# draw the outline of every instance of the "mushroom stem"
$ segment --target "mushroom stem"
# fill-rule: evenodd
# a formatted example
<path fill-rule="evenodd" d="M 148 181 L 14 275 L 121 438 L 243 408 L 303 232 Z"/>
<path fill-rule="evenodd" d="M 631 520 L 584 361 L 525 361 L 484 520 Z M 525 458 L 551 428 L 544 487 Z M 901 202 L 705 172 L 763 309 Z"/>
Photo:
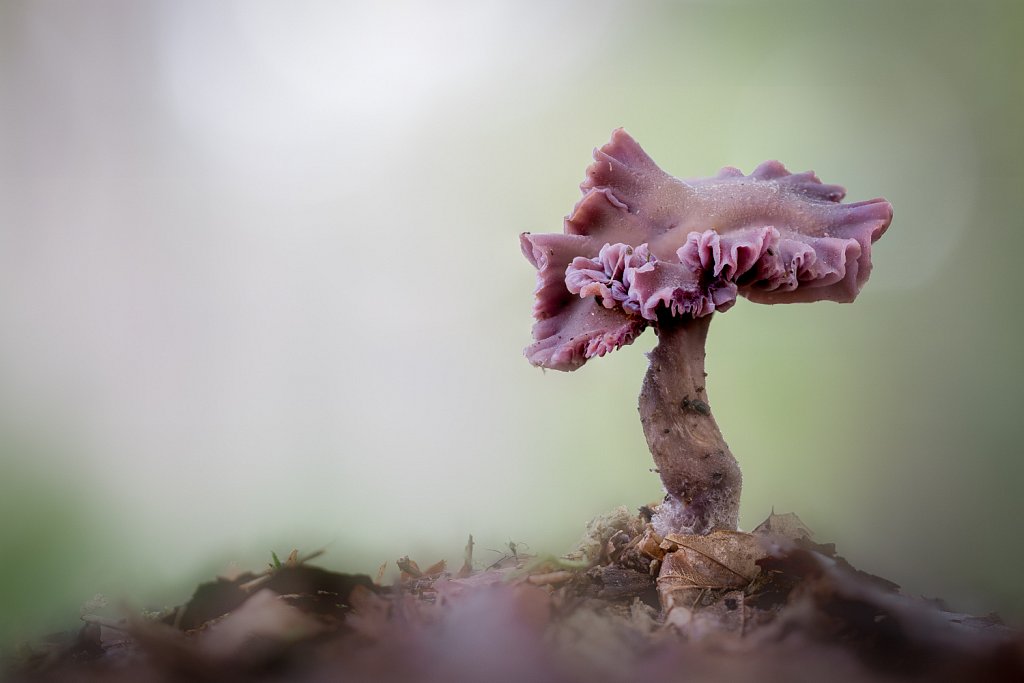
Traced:
<path fill-rule="evenodd" d="M 704 534 L 717 529 L 736 529 L 742 480 L 741 472 L 712 415 L 707 399 L 705 384 L 705 343 L 712 314 L 698 318 L 664 316 L 658 323 L 658 344 L 649 355 L 649 365 L 639 397 L 639 411 L 645 436 L 667 493 L 653 520 L 656 531 L 661 534 L 674 533 Z"/>

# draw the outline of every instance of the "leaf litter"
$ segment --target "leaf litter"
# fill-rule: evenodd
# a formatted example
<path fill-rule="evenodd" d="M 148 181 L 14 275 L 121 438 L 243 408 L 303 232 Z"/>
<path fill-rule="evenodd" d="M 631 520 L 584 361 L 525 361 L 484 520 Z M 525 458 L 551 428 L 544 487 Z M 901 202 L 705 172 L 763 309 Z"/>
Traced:
<path fill-rule="evenodd" d="M 7 669 L 7 681 L 147 683 L 281 681 L 494 681 L 501 682 L 648 681 L 1024 681 L 1024 637 L 993 615 L 979 617 L 953 612 L 943 602 L 906 597 L 896 584 L 854 568 L 829 544 L 820 544 L 796 515 L 774 513 L 751 533 L 720 531 L 703 536 L 656 534 L 648 506 L 635 515 L 623 506 L 590 521 L 577 548 L 560 558 L 530 555 L 514 542 L 496 563 L 475 562 L 472 536 L 457 572 L 441 560 L 424 569 L 408 556 L 396 561 L 400 574 L 394 585 L 382 585 L 386 562 L 372 579 L 366 575 L 337 573 L 308 563 L 321 552 L 277 558 L 261 573 L 234 572 L 198 586 L 187 603 L 158 614 L 101 615 L 107 602 L 99 595 L 82 608 L 83 625 L 77 632 L 25 647 Z"/>

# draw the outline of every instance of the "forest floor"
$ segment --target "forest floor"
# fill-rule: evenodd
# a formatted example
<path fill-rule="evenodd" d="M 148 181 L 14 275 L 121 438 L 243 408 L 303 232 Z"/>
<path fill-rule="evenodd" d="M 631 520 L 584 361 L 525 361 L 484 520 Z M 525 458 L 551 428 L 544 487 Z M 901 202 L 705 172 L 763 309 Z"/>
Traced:
<path fill-rule="evenodd" d="M 829 544 L 818 543 L 795 515 L 773 515 L 751 533 L 720 531 L 704 536 L 657 536 L 650 524 L 650 508 L 633 513 L 622 507 L 591 521 L 577 550 L 561 557 L 525 556 L 511 543 L 507 555 L 486 567 L 474 563 L 472 537 L 458 569 L 441 562 L 424 569 L 408 557 L 399 559 L 400 579 L 391 586 L 369 576 L 337 573 L 312 565 L 318 553 L 302 558 L 295 552 L 259 573 L 238 573 L 201 584 L 187 603 L 161 613 L 105 616 L 99 604 L 84 609 L 82 629 L 22 648 L 3 668 L 11 681 L 150 683 L 282 681 L 296 682 L 361 681 L 617 682 L 622 681 L 1024 681 L 1024 634 L 1005 626 L 996 615 L 977 617 L 953 612 L 940 601 L 907 597 L 891 582 L 855 569 Z"/>

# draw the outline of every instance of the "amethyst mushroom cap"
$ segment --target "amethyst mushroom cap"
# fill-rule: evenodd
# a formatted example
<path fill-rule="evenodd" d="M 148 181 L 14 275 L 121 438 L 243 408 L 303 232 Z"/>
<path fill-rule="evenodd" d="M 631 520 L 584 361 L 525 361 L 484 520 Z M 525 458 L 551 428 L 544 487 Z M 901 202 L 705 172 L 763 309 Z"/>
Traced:
<path fill-rule="evenodd" d="M 652 354 L 640 397 L 641 422 L 667 493 L 654 521 L 660 532 L 706 533 L 716 528 L 737 528 L 741 474 L 711 414 L 705 393 L 704 344 L 712 313 L 728 311 L 739 294 L 757 303 L 852 302 L 871 274 L 871 245 L 886 231 L 892 219 L 892 206 L 882 198 L 843 204 L 844 188 L 822 183 L 813 172 L 793 174 L 777 161 L 764 162 L 749 175 L 728 166 L 712 177 L 682 181 L 663 172 L 625 131 L 619 128 L 608 143 L 596 151 L 581 187 L 584 196 L 565 220 L 563 234 L 521 234 L 523 254 L 538 270 L 534 309 L 533 343 L 524 351 L 529 361 L 538 367 L 574 371 L 588 360 L 629 344 L 650 325 L 660 338 Z"/>

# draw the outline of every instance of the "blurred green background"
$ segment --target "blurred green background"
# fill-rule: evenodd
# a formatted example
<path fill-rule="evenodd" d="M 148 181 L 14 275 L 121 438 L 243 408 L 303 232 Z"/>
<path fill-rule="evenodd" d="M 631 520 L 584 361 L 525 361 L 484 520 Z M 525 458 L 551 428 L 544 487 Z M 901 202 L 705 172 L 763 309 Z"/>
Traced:
<path fill-rule="evenodd" d="M 856 565 L 965 610 L 1024 617 L 1019 519 L 1024 509 L 1022 310 L 1017 261 L 1024 247 L 1021 157 L 1024 98 L 1024 2 L 640 2 L 452 3 L 3 1 L 0 14 L 0 643 L 75 624 L 79 605 L 100 592 L 114 605 L 157 606 L 183 601 L 194 583 L 233 562 L 255 568 L 288 549 L 327 546 L 329 567 L 370 572 L 401 555 L 458 561 L 467 533 L 476 534 L 481 561 L 512 539 L 540 552 L 566 550 L 590 517 L 618 504 L 639 505 L 660 496 L 634 407 L 653 334 L 574 373 L 543 373 L 525 363 L 534 272 L 518 251 L 519 231 L 559 231 L 593 149 L 624 125 L 666 170 L 687 178 L 773 159 L 847 187 L 851 202 L 884 195 L 896 207 L 892 228 L 875 249 L 873 278 L 855 305 L 756 306 L 743 301 L 713 324 L 708 354 L 709 390 L 717 418 L 746 475 L 741 524 L 749 529 L 774 509 L 795 512 Z"/>

